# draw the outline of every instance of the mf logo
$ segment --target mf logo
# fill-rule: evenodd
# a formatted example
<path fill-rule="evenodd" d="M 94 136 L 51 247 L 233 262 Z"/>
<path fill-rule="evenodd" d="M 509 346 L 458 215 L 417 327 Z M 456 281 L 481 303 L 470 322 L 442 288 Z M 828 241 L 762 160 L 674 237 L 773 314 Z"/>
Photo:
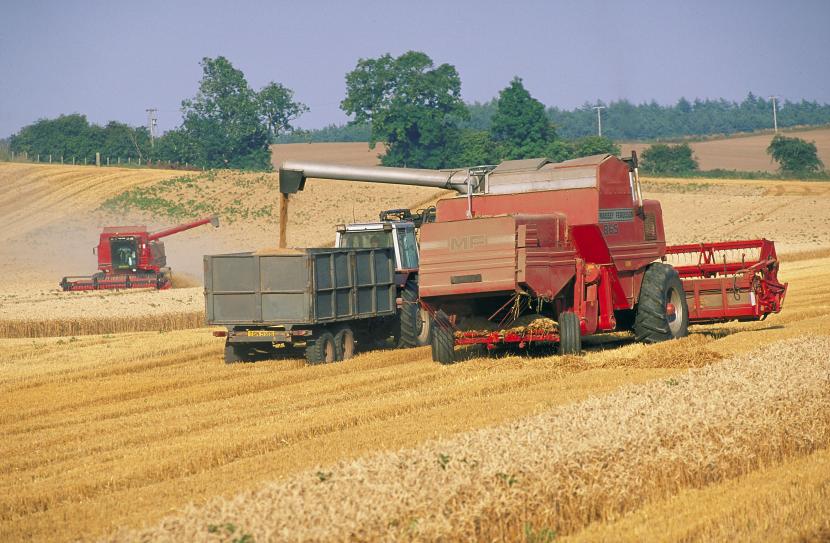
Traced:
<path fill-rule="evenodd" d="M 486 235 L 482 234 L 471 235 L 451 238 L 449 240 L 449 251 L 466 250 L 471 250 L 486 245 L 487 241 Z"/>

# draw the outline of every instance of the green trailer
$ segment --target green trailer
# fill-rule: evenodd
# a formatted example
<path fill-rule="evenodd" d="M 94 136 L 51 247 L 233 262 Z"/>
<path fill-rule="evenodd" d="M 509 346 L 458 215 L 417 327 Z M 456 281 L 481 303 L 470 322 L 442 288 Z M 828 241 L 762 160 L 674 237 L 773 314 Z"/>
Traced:
<path fill-rule="evenodd" d="M 310 363 L 330 362 L 351 358 L 357 346 L 375 346 L 388 340 L 399 327 L 395 253 L 393 248 L 310 248 L 304 249 L 212 255 L 204 256 L 206 320 L 209 325 L 224 326 L 228 330 L 214 334 L 226 337 L 225 361 L 230 363 L 274 356 L 283 353 L 287 355 L 304 355 Z"/>

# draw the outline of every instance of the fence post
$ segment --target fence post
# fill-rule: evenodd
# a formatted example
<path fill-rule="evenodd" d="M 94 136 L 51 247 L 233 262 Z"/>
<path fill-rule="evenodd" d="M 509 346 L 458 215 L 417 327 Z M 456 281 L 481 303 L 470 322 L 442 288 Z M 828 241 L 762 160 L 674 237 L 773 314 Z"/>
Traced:
<path fill-rule="evenodd" d="M 100 152 L 96 152 L 96 166 L 100 167 L 101 165 L 101 161 Z"/>
<path fill-rule="evenodd" d="M 141 159 L 139 156 L 138 161 L 138 166 L 141 166 Z"/>
<path fill-rule="evenodd" d="M 72 160 L 72 164 L 74 167 L 75 163 L 75 158 L 73 155 Z"/>
<path fill-rule="evenodd" d="M 64 164 L 64 155 L 61 155 L 61 164 Z"/>
<path fill-rule="evenodd" d="M 111 165 L 110 164 L 110 157 L 107 157 L 107 166 Z"/>
<path fill-rule="evenodd" d="M 24 160 L 28 161 L 28 155 L 27 151 L 24 151 Z"/>
<path fill-rule="evenodd" d="M 128 157 L 128 165 L 132 164 L 131 163 L 131 157 Z"/>
<path fill-rule="evenodd" d="M 53 155 L 49 154 L 49 162 L 51 165 L 52 161 L 52 156 Z"/>
<path fill-rule="evenodd" d="M 13 150 L 11 153 L 11 159 L 13 162 L 15 158 L 15 154 Z"/>

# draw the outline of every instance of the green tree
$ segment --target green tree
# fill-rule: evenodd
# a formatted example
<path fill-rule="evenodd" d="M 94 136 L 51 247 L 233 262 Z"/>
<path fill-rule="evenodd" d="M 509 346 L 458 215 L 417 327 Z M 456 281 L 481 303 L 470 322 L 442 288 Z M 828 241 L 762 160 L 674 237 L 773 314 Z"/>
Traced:
<path fill-rule="evenodd" d="M 301 102 L 294 101 L 294 92 L 286 87 L 279 83 L 271 82 L 260 90 L 257 94 L 257 102 L 260 114 L 272 137 L 275 138 L 283 133 L 290 132 L 294 130 L 290 123 L 310 109 Z"/>
<path fill-rule="evenodd" d="M 524 87 L 521 78 L 515 77 L 508 86 L 500 92 L 490 130 L 492 139 L 502 145 L 504 158 L 511 159 L 518 159 L 543 156 L 547 146 L 555 137 L 555 133 L 546 114 L 544 105 L 532 97 Z"/>
<path fill-rule="evenodd" d="M 488 132 L 480 130 L 462 130 L 459 142 L 459 148 L 450 167 L 466 167 L 491 164 L 495 164 L 501 161 L 500 150 L 497 144 L 492 141 Z"/>
<path fill-rule="evenodd" d="M 581 157 L 602 154 L 620 155 L 620 147 L 611 140 L 603 136 L 589 136 L 574 141 L 574 153 L 575 157 Z"/>
<path fill-rule="evenodd" d="M 381 160 L 384 165 L 435 168 L 444 167 L 451 163 L 458 148 L 459 130 L 456 123 L 469 114 L 460 96 L 461 82 L 456 69 L 448 63 L 435 67 L 431 58 L 422 52 L 410 51 L 396 58 L 388 54 L 375 59 L 360 59 L 355 69 L 346 75 L 347 93 L 340 107 L 349 115 L 354 115 L 353 123 L 371 123 L 370 144 L 371 149 L 379 142 L 385 142 L 388 150 Z"/>
<path fill-rule="evenodd" d="M 779 165 L 781 173 L 798 175 L 817 173 L 823 169 L 823 164 L 818 157 L 815 143 L 794 137 L 787 137 L 779 134 L 773 138 L 766 151 Z"/>
<path fill-rule="evenodd" d="M 256 92 L 252 90 L 241 71 L 235 68 L 225 57 L 220 56 L 214 59 L 205 57 L 201 63 L 203 74 L 197 95 L 192 99 L 182 101 L 183 122 L 182 129 L 186 137 L 192 141 L 187 145 L 195 151 L 194 161 L 197 165 L 210 168 L 237 168 L 259 170 L 266 170 L 271 168 L 267 129 L 261 121 Z"/>
<path fill-rule="evenodd" d="M 644 173 L 660 175 L 674 175 L 690 173 L 698 170 L 698 162 L 693 158 L 692 150 L 689 145 L 684 143 L 677 145 L 655 144 L 649 147 L 642 152 L 642 162 L 641 167 Z"/>

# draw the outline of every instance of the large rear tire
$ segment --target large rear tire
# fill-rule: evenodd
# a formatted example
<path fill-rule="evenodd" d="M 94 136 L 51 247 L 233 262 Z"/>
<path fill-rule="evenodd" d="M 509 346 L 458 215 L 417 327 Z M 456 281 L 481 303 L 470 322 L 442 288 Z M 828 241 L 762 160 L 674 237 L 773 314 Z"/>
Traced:
<path fill-rule="evenodd" d="M 431 340 L 431 348 L 433 361 L 446 365 L 455 363 L 454 336 L 452 327 L 447 316 L 443 311 L 438 310 L 433 317 Z"/>
<path fill-rule="evenodd" d="M 331 363 L 337 360 L 335 343 L 333 335 L 327 331 L 322 331 L 314 341 L 310 342 L 305 351 L 305 358 L 311 364 Z"/>
<path fill-rule="evenodd" d="M 349 326 L 345 325 L 338 330 L 334 336 L 334 339 L 336 360 L 339 361 L 347 360 L 353 357 L 355 353 L 355 335 L 353 330 Z"/>
<path fill-rule="evenodd" d="M 411 347 L 425 346 L 431 343 L 431 325 L 428 313 L 420 306 L 418 299 L 418 286 L 416 281 L 408 281 L 405 286 L 401 294 L 402 304 L 400 315 L 400 337 L 399 346 L 404 348 Z"/>
<path fill-rule="evenodd" d="M 560 354 L 565 355 L 579 355 L 581 352 L 581 330 L 579 317 L 573 312 L 562 312 L 559 317 L 560 339 Z"/>
<path fill-rule="evenodd" d="M 642 283 L 639 297 L 634 325 L 635 339 L 640 342 L 653 343 L 684 337 L 688 334 L 689 317 L 687 303 L 682 283 L 677 272 L 672 266 L 661 263 L 654 263 L 647 268 Z"/>

